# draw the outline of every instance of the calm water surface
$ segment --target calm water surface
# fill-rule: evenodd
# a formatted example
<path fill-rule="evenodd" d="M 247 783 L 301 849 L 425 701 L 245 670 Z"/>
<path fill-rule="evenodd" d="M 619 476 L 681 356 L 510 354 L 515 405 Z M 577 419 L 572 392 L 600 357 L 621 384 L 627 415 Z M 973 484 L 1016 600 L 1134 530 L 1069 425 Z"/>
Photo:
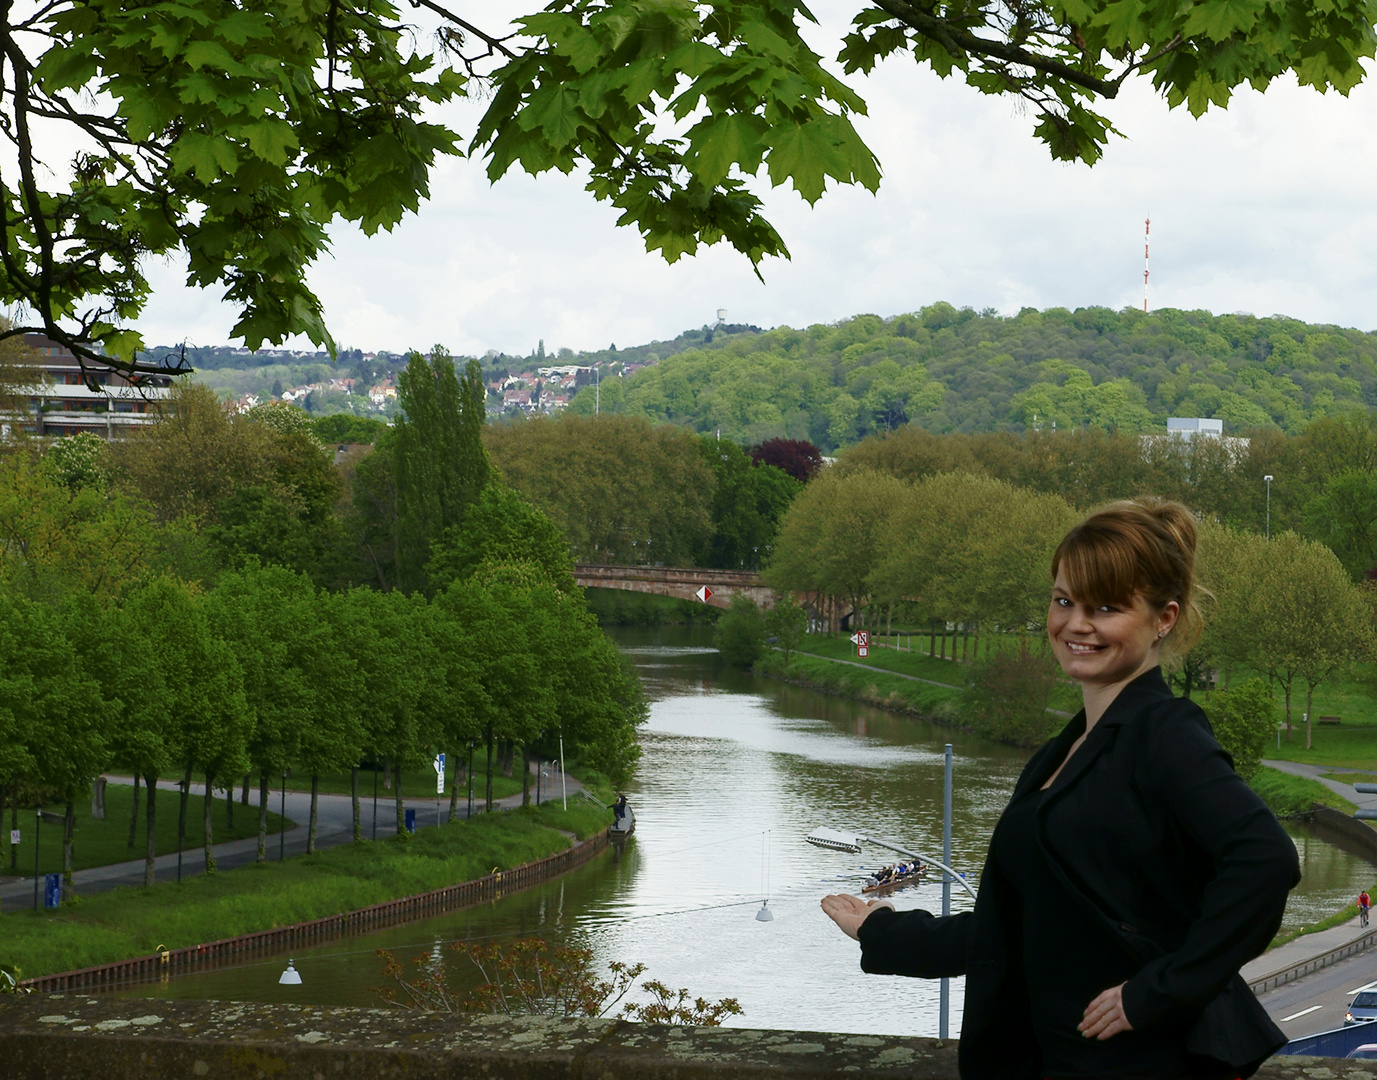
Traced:
<path fill-rule="evenodd" d="M 637 777 L 629 792 L 637 814 L 637 832 L 618 861 L 609 854 L 557 881 L 479 907 L 296 954 L 303 985 L 283 988 L 276 983 L 284 961 L 258 962 L 150 985 L 131 994 L 372 1006 L 382 967 L 373 950 L 384 946 L 405 957 L 426 953 L 444 958 L 456 986 L 473 984 L 470 962 L 443 949 L 457 939 L 503 940 L 536 933 L 552 942 L 592 948 L 598 959 L 646 963 L 648 976 L 707 998 L 736 997 L 744 1007 L 737 1026 L 935 1036 L 938 1011 L 937 982 L 862 975 L 856 944 L 836 931 L 817 906 L 826 892 L 857 891 L 866 871 L 889 860 L 879 848 L 854 857 L 813 848 L 802 837 L 816 826 L 848 827 L 940 853 L 943 744 L 951 741 L 955 754 L 953 866 L 975 876 L 985 856 L 989 835 L 1027 755 L 971 736 L 726 669 L 700 630 L 668 629 L 617 632 L 616 638 L 638 666 L 652 704 Z M 1312 834 L 1295 830 L 1306 877 L 1288 909 L 1288 922 L 1303 923 L 1328 915 L 1373 881 L 1370 864 Z M 898 906 L 940 908 L 940 885 L 924 884 L 897 893 Z M 959 1028 L 962 982 L 953 979 L 953 1031 Z M 754 918 L 767 895 L 773 922 Z M 953 910 L 967 907 L 966 894 L 954 889 Z"/>

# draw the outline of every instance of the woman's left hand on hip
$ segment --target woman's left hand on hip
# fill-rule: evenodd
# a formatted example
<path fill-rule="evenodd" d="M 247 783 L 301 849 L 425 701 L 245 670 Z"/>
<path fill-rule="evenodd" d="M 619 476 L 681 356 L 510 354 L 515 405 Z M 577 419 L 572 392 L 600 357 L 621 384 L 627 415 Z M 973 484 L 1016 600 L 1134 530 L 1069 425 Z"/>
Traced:
<path fill-rule="evenodd" d="M 1105 1040 L 1121 1032 L 1133 1030 L 1124 1012 L 1122 1000 L 1123 983 L 1100 993 L 1086 1008 L 1078 1029 L 1084 1037 Z"/>

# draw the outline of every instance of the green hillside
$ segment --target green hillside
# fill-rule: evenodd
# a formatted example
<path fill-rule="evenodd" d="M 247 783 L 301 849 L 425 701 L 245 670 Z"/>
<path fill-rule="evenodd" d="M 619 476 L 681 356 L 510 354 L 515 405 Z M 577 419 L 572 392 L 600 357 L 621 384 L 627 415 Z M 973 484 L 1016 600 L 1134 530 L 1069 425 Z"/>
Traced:
<path fill-rule="evenodd" d="M 934 433 L 1093 427 L 1126 432 L 1161 430 L 1168 415 L 1218 417 L 1230 433 L 1265 427 L 1296 433 L 1312 420 L 1348 406 L 1377 404 L 1377 334 L 1286 319 L 1172 310 L 1029 309 L 1008 317 L 939 303 L 892 319 L 863 314 L 833 325 L 725 335 L 669 355 L 625 378 L 602 381 L 600 408 L 689 425 L 749 444 L 776 436 L 810 439 L 829 451 L 910 422 Z M 593 412 L 592 390 L 582 390 L 570 405 L 576 412 Z"/>

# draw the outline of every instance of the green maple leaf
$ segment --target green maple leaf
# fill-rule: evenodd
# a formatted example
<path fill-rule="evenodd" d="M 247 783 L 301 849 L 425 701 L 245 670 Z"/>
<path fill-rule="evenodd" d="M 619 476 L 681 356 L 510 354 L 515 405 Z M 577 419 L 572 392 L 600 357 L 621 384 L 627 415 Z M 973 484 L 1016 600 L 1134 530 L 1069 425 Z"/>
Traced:
<path fill-rule="evenodd" d="M 1246 0 L 1207 0 L 1194 6 L 1181 32 L 1187 37 L 1202 35 L 1216 42 L 1225 41 L 1236 33 L 1250 31 L 1265 8 L 1265 3 Z"/>
<path fill-rule="evenodd" d="M 531 98 L 531 115 L 534 124 L 539 126 L 551 144 L 561 147 L 567 146 L 575 140 L 581 120 L 578 104 L 578 94 L 571 88 L 562 85 L 550 88 L 544 88 Z"/>
<path fill-rule="evenodd" d="M 251 124 L 235 125 L 229 129 L 232 133 L 245 139 L 255 155 L 275 165 L 282 165 L 287 162 L 292 151 L 298 147 L 297 137 L 289 124 L 280 119 L 264 119 Z"/>
<path fill-rule="evenodd" d="M 207 183 L 214 180 L 221 172 L 234 173 L 239 162 L 233 144 L 223 138 L 193 131 L 182 134 L 170 148 L 170 155 L 174 168 L 179 172 L 193 174 L 198 182 Z"/>
<path fill-rule="evenodd" d="M 762 139 L 768 128 L 763 118 L 748 114 L 729 114 L 725 116 L 710 118 L 695 126 L 689 133 L 695 175 L 705 187 L 714 188 L 727 177 L 733 165 L 738 165 L 744 173 L 751 174 L 759 168 L 765 148 Z"/>

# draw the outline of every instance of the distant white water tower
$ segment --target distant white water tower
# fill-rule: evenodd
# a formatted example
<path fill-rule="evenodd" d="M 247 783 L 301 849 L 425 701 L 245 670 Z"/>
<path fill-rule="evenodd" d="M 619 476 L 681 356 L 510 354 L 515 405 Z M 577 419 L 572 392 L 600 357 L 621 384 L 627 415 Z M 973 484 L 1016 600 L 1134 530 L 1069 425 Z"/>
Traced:
<path fill-rule="evenodd" d="M 725 317 L 727 313 L 727 309 L 719 308 L 716 313 L 717 324 L 723 324 L 725 321 Z"/>

